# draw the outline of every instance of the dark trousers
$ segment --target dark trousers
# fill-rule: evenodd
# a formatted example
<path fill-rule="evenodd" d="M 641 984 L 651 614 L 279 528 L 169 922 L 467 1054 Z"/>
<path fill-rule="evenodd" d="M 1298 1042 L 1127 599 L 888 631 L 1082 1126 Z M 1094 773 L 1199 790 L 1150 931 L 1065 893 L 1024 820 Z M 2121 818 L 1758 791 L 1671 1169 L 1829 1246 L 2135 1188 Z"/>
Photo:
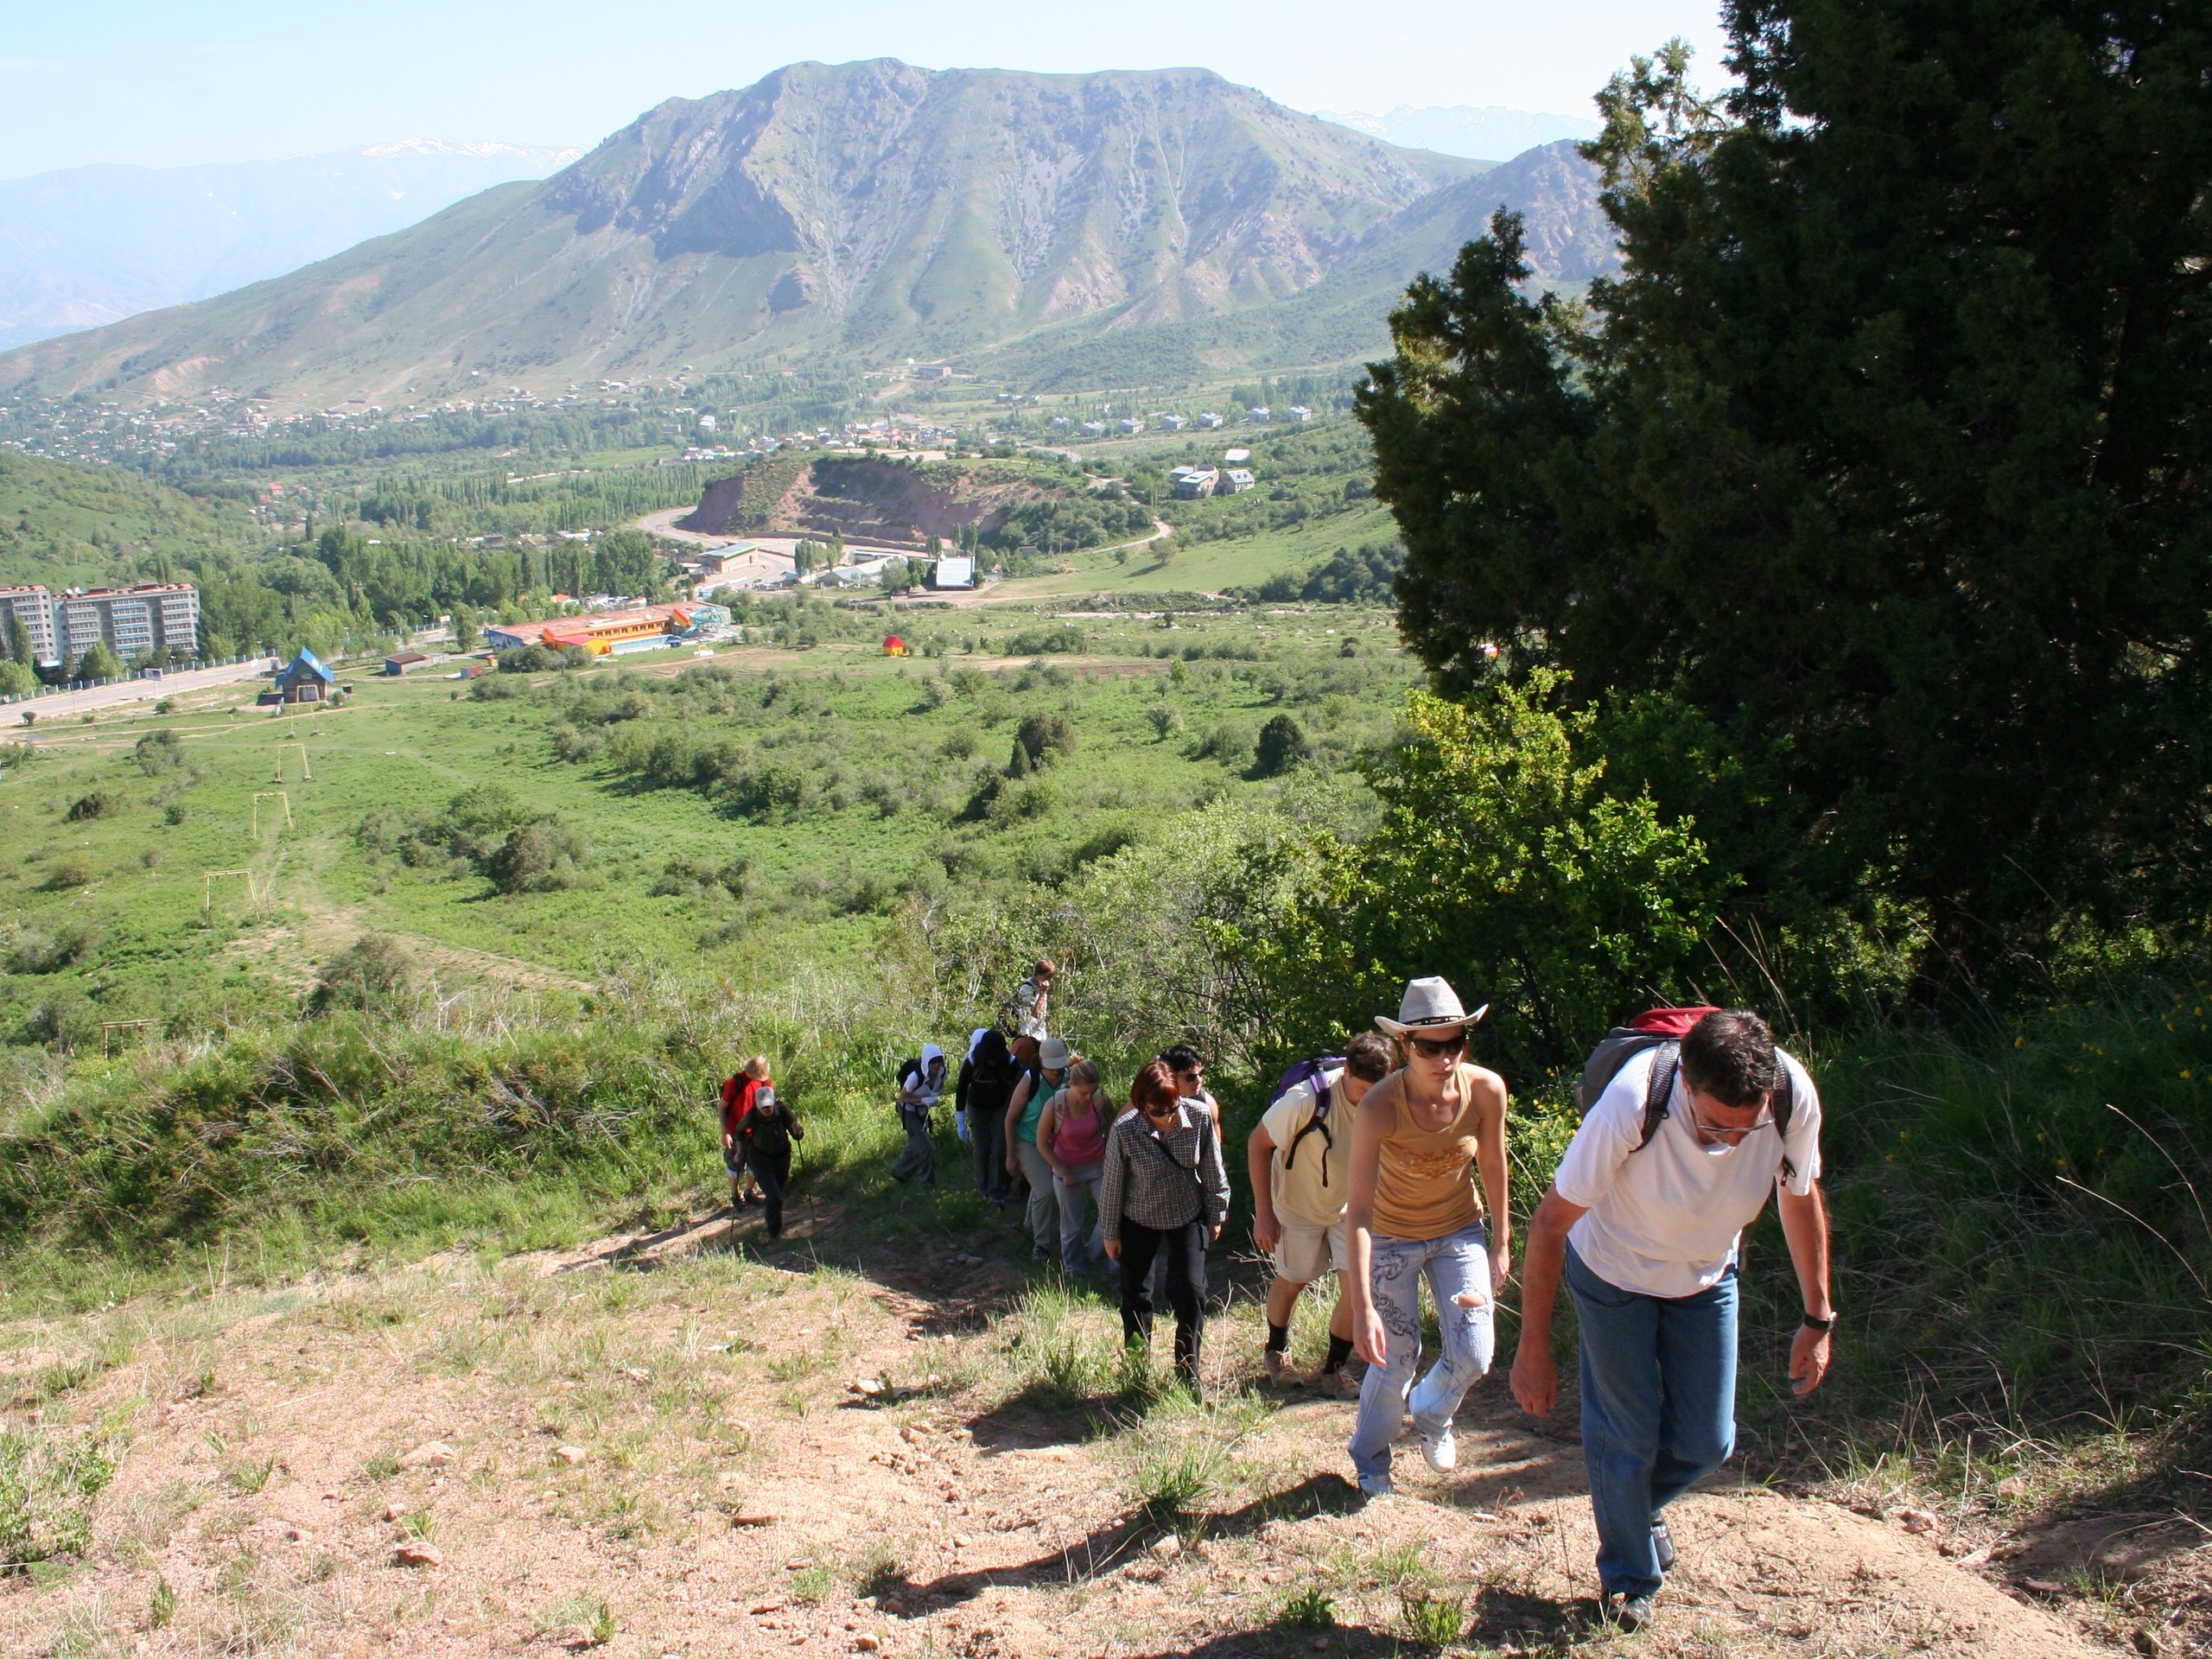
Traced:
<path fill-rule="evenodd" d="M 747 1147 L 745 1162 L 760 1189 L 763 1200 L 766 1236 L 771 1240 L 780 1237 L 783 1230 L 785 1194 L 789 1178 L 791 1155 L 788 1148 L 774 1154 Z"/>
<path fill-rule="evenodd" d="M 1148 1346 L 1155 1312 L 1149 1282 L 1155 1257 L 1166 1260 L 1166 1295 L 1177 1320 L 1174 1344 L 1175 1366 L 1193 1386 L 1197 1385 L 1206 1269 L 1207 1231 L 1202 1222 L 1196 1219 L 1179 1227 L 1156 1230 L 1125 1218 L 1120 1223 L 1122 1310 L 1125 1343 L 1136 1346 Z"/>
<path fill-rule="evenodd" d="M 936 1158 L 931 1123 L 931 1113 L 927 1109 L 916 1110 L 902 1105 L 898 1109 L 906 1136 L 906 1148 L 892 1170 L 894 1178 L 902 1181 L 918 1177 L 925 1185 L 934 1185 L 936 1178 Z"/>
<path fill-rule="evenodd" d="M 1002 1203 L 1011 1193 L 1011 1179 L 1006 1169 L 1007 1151 L 1004 1104 L 988 1111 L 971 1110 L 969 1116 L 976 1165 L 977 1192 L 989 1202 Z"/>

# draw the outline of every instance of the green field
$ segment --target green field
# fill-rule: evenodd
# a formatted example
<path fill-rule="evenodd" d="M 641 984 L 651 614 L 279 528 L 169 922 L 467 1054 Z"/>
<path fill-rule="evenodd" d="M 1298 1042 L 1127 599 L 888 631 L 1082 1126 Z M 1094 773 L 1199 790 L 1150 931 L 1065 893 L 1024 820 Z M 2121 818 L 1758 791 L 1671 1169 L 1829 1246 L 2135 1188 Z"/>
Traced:
<path fill-rule="evenodd" d="M 13 830 L 0 883 L 10 901 L 0 1025 L 11 1042 L 99 1049 L 101 1022 L 151 1018 L 170 1036 L 296 1011 L 321 961 L 365 931 L 396 934 L 450 982 L 586 981 L 639 959 L 685 974 L 766 980 L 868 948 L 913 899 L 1065 880 L 1090 860 L 1151 836 L 1187 807 L 1221 797 L 1280 795 L 1288 780 L 1250 778 L 1256 728 L 1278 712 L 1298 721 L 1319 763 L 1336 768 L 1388 736 L 1399 690 L 1415 678 L 1380 612 L 1084 622 L 1079 652 L 1005 655 L 1009 645 L 1077 644 L 1045 615 L 914 609 L 890 618 L 814 606 L 804 650 L 745 645 L 704 658 L 660 652 L 575 675 L 498 676 L 478 682 L 359 676 L 346 707 L 274 718 L 236 692 L 200 694 L 167 715 L 137 713 L 36 732 L 0 776 L 0 811 Z M 588 845 L 569 887 L 502 894 L 465 859 L 404 857 L 395 841 L 463 792 L 488 784 Z M 1064 716 L 1074 740 L 995 808 L 975 806 L 979 790 L 1006 769 L 1021 719 Z M 704 782 L 669 782 L 669 742 L 741 757 Z M 940 657 L 886 660 L 874 644 L 887 625 Z M 699 880 L 740 860 L 747 873 L 734 886 Z"/>

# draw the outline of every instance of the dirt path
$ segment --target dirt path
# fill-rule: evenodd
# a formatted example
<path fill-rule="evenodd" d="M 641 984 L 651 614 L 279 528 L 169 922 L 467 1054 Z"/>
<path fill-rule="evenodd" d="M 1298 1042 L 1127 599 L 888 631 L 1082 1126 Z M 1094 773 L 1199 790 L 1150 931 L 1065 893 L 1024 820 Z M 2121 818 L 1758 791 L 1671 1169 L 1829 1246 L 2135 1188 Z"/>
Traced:
<path fill-rule="evenodd" d="M 801 1201 L 791 1240 L 762 1252 L 749 1214 L 737 1250 L 721 1216 L 486 1267 L 464 1253 L 387 1275 L 348 1274 L 275 1294 L 225 1289 L 211 1257 L 207 1294 L 0 1330 L 0 1384 L 10 1427 L 41 1457 L 104 1431 L 129 1439 L 114 1484 L 92 1504 L 86 1564 L 0 1587 L 0 1652 L 550 1655 L 601 1645 L 615 1656 L 884 1652 L 969 1656 L 1399 1654 L 1420 1617 L 1463 1626 L 1453 1651 L 1726 1656 L 1913 1654 L 2075 1659 L 2099 1651 L 2063 1618 L 1942 1554 L 1948 1539 L 1810 1499 L 1725 1486 L 1686 1499 L 1673 1521 L 1683 1561 L 1655 1630 L 1624 1638 L 1595 1621 L 1579 1449 L 1512 1416 L 1496 1376 L 1469 1399 L 1459 1471 L 1439 1478 L 1401 1447 L 1402 1498 L 1363 1508 L 1345 1477 L 1350 1406 L 1255 1387 L 1256 1328 L 1249 1306 L 1212 1321 L 1208 1408 L 1118 1389 L 1111 1313 L 1090 1298 L 1019 1300 L 1027 1281 L 1012 1268 L 920 1231 L 890 1237 L 863 1273 L 817 1265 L 844 1227 Z"/>

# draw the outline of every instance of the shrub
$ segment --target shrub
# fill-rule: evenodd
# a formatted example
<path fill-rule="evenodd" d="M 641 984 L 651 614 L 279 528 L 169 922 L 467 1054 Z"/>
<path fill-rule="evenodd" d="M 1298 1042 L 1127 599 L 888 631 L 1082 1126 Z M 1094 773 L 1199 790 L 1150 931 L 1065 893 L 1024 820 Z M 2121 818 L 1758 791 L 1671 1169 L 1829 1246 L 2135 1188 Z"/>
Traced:
<path fill-rule="evenodd" d="M 1146 711 L 1146 718 L 1152 726 L 1160 741 L 1185 729 L 1185 721 L 1182 710 L 1174 704 L 1163 702 L 1150 706 Z"/>
<path fill-rule="evenodd" d="M 486 701 L 509 699 L 524 695 L 525 688 L 518 682 L 493 676 L 479 676 L 469 683 L 469 696 L 473 700 Z"/>
<path fill-rule="evenodd" d="M 79 962 L 99 945 L 103 933 L 97 925 L 85 920 L 68 923 L 52 934 L 33 932 L 19 935 L 10 957 L 12 972 L 37 976 L 54 972 Z"/>
<path fill-rule="evenodd" d="M 1261 777 L 1278 776 L 1306 753 L 1306 736 L 1294 720 L 1287 714 L 1278 714 L 1268 720 L 1261 728 L 1255 747 L 1255 772 Z"/>
<path fill-rule="evenodd" d="M 553 819 L 525 823 L 510 831 L 501 846 L 480 864 L 483 871 L 501 893 L 557 891 L 581 884 L 580 867 L 588 860 L 590 849 L 587 842 Z"/>
<path fill-rule="evenodd" d="M 68 855 L 54 861 L 42 886 L 47 891 L 62 891 L 88 885 L 95 877 L 89 861 L 78 855 Z"/>
<path fill-rule="evenodd" d="M 1252 753 L 1252 736 L 1247 729 L 1224 721 L 1211 728 L 1192 747 L 1192 756 L 1195 759 L 1212 759 L 1231 767 L 1243 765 Z"/>
<path fill-rule="evenodd" d="M 1053 754 L 1064 755 L 1073 753 L 1077 741 L 1072 724 L 1063 713 L 1039 713 L 1024 715 L 1017 729 L 1015 742 L 1018 748 L 1026 753 L 1031 766 L 1039 765 Z"/>
<path fill-rule="evenodd" d="M 122 1448 L 103 1435 L 64 1436 L 35 1426 L 0 1431 L 0 1551 L 11 1564 L 22 1565 L 64 1555 L 86 1556 L 92 1548 L 92 1504 L 113 1480 Z"/>
<path fill-rule="evenodd" d="M 313 1013 L 324 1014 L 337 1009 L 372 1010 L 405 998 L 414 987 L 416 976 L 413 959 L 391 936 L 368 932 L 325 962 L 309 1005 Z"/>
<path fill-rule="evenodd" d="M 174 730 L 164 728 L 142 736 L 134 747 L 131 758 L 142 772 L 150 778 L 177 769 L 182 763 L 182 745 Z"/>
<path fill-rule="evenodd" d="M 111 791 L 95 790 L 81 797 L 72 804 L 66 815 L 67 821 L 72 823 L 86 822 L 118 815 L 124 810 L 124 803 L 121 794 Z"/>

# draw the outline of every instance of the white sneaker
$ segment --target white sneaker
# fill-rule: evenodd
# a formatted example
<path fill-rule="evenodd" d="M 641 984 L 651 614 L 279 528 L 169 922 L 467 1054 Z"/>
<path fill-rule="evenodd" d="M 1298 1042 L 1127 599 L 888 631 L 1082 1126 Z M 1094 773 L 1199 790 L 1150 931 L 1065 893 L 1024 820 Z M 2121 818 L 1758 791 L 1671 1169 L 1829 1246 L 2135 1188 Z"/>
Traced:
<path fill-rule="evenodd" d="M 1421 1443 L 1423 1458 L 1430 1468 L 1438 1472 L 1449 1472 L 1456 1467 L 1457 1460 L 1456 1441 L 1452 1425 L 1448 1421 L 1433 1434 L 1425 1428 L 1421 1430 Z"/>
<path fill-rule="evenodd" d="M 1358 1488 L 1363 1497 L 1370 1502 L 1394 1497 L 1395 1494 L 1395 1485 L 1389 1475 L 1386 1472 L 1382 1474 L 1359 1477 Z"/>

